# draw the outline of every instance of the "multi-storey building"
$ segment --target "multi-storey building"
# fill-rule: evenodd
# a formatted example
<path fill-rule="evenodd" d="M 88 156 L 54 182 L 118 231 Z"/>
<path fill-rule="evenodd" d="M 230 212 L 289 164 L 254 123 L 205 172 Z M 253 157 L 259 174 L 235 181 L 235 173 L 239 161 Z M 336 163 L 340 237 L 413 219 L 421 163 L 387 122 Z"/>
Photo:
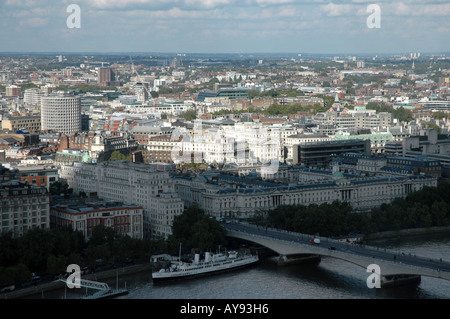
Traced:
<path fill-rule="evenodd" d="M 109 86 L 116 85 L 116 78 L 117 72 L 115 69 L 107 67 L 102 67 L 98 69 L 98 82 L 100 86 Z"/>
<path fill-rule="evenodd" d="M 168 172 L 157 171 L 147 164 L 127 162 L 128 161 L 112 161 L 96 164 L 77 164 L 76 169 L 66 170 L 66 175 L 73 174 L 73 188 L 75 193 L 82 191 L 89 195 L 94 193 L 100 198 L 107 200 L 116 200 L 130 202 L 134 203 L 143 207 L 144 215 L 144 236 L 150 235 L 157 236 L 167 236 L 171 233 L 162 233 L 169 231 L 169 228 L 159 228 L 162 215 L 169 214 L 167 218 L 171 222 L 173 218 L 172 214 L 177 215 L 183 213 L 182 201 L 177 195 L 169 198 L 162 194 L 169 194 L 174 192 L 174 185 L 169 176 Z M 169 199 L 175 207 L 170 207 L 164 206 Z M 155 202 L 161 202 L 157 206 Z M 162 207 L 160 212 L 158 207 Z M 64 166 L 60 169 L 64 170 Z"/>
<path fill-rule="evenodd" d="M 344 153 L 352 152 L 361 153 L 366 155 L 370 155 L 370 140 L 363 140 L 355 139 L 353 140 L 342 140 L 332 141 L 316 142 L 304 143 L 293 146 L 293 164 L 301 164 L 310 167 L 314 167 L 327 168 L 335 156 Z"/>
<path fill-rule="evenodd" d="M 171 135 L 174 130 L 172 127 L 162 126 L 152 126 L 154 125 L 146 126 L 142 125 L 138 125 L 134 127 L 133 127 L 131 131 L 131 133 L 134 137 L 137 143 L 141 145 L 147 145 L 151 139 L 155 137 Z"/>
<path fill-rule="evenodd" d="M 48 229 L 50 225 L 49 210 L 49 203 L 50 201 L 49 194 L 44 186 L 38 187 L 15 179 L 14 173 L 0 166 L 0 232 L 11 232 L 14 238 L 22 235 L 30 229 L 35 227 Z"/>
<path fill-rule="evenodd" d="M 7 130 L 15 132 L 19 130 L 26 130 L 30 132 L 39 132 L 41 129 L 41 116 L 11 116 L 13 117 L 6 118 L 1 121 L 2 130 L 6 131 Z"/>
<path fill-rule="evenodd" d="M 115 132 L 109 136 L 104 133 L 90 132 L 78 132 L 73 134 L 67 135 L 63 134 L 60 139 L 59 147 L 59 151 L 62 152 L 66 150 L 77 150 L 86 152 L 93 162 L 105 160 L 109 158 L 114 151 L 120 151 L 128 153 L 137 149 L 137 143 L 136 143 L 133 135 L 126 132 Z M 59 163 L 58 157 L 56 163 Z"/>
<path fill-rule="evenodd" d="M 316 170 L 314 174 L 317 181 L 287 185 L 257 181 L 247 178 L 233 177 L 229 176 L 225 177 L 219 173 L 215 174 L 211 173 L 200 175 L 196 177 L 175 177 L 175 189 L 188 206 L 195 203 L 208 214 L 216 217 L 247 218 L 259 211 L 267 211 L 282 205 L 304 205 L 330 203 L 336 201 L 348 202 L 357 211 L 367 210 L 385 203 L 389 203 L 397 197 L 404 197 L 410 193 L 421 189 L 425 186 L 433 187 L 437 185 L 437 178 L 427 175 L 405 176 L 382 176 L 368 177 L 344 175 L 338 170 Z"/>
<path fill-rule="evenodd" d="M 389 142 L 394 140 L 392 133 L 388 132 L 372 132 L 367 129 L 362 130 L 340 130 L 334 134 L 334 140 L 338 141 L 343 140 L 352 140 L 356 139 L 369 140 L 371 147 L 371 152 L 375 154 L 377 153 L 380 154 L 384 153 L 385 148 L 385 144 Z"/>
<path fill-rule="evenodd" d="M 42 186 L 46 187 L 49 192 L 50 189 L 50 185 L 55 182 L 59 180 L 59 176 L 57 168 L 52 167 L 47 167 L 44 165 L 36 165 L 24 166 L 20 165 L 15 167 L 17 170 L 17 177 L 22 181 L 24 181 L 32 185 L 40 187 Z"/>
<path fill-rule="evenodd" d="M 174 191 L 170 193 L 162 193 L 157 195 L 155 200 L 151 201 L 150 210 L 150 220 L 152 221 L 151 230 L 153 236 L 160 236 L 165 238 L 172 233 L 172 229 L 173 223 L 175 216 L 179 215 L 183 212 L 184 208 L 184 202 L 180 198 Z"/>
<path fill-rule="evenodd" d="M 5 88 L 6 93 L 6 96 L 9 97 L 20 97 L 21 95 L 21 87 L 20 87 L 16 85 L 10 85 Z"/>
<path fill-rule="evenodd" d="M 293 149 L 294 145 L 296 145 L 304 143 L 309 143 L 329 141 L 333 139 L 332 138 L 325 134 L 295 134 L 287 137 L 284 144 L 285 148 L 286 160 L 287 161 L 291 162 L 293 159 Z"/>
<path fill-rule="evenodd" d="M 352 129 L 354 128 L 358 129 L 367 128 L 376 128 L 389 127 L 392 123 L 392 113 L 382 112 L 376 114 L 375 111 L 368 110 L 362 109 L 363 110 L 350 111 L 346 109 L 342 111 L 338 112 L 334 111 L 330 111 L 323 113 L 319 113 L 312 117 L 313 121 L 318 124 L 328 124 L 336 126 L 338 128 L 348 128 Z"/>
<path fill-rule="evenodd" d="M 40 106 L 41 104 L 41 99 L 43 95 L 44 97 L 44 92 L 40 89 L 36 88 L 33 88 L 25 90 L 24 95 L 23 101 L 26 106 Z"/>
<path fill-rule="evenodd" d="M 96 201 L 94 202 L 89 202 L 73 204 L 55 204 L 51 206 L 50 211 L 51 227 L 56 228 L 68 226 L 74 230 L 82 232 L 86 241 L 92 236 L 93 228 L 98 225 L 102 225 L 113 228 L 117 234 L 127 235 L 132 238 L 143 239 L 143 207 L 125 202 L 111 201 Z"/>
<path fill-rule="evenodd" d="M 59 94 L 46 96 L 41 98 L 41 129 L 45 131 L 47 130 L 51 130 L 62 133 L 70 134 L 81 131 L 81 101 L 80 97 L 74 96 L 67 96 L 60 92 L 57 93 Z"/>
<path fill-rule="evenodd" d="M 154 162 L 173 163 L 173 159 L 172 152 L 174 148 L 178 147 L 182 139 L 182 137 L 175 140 L 169 135 L 162 135 L 158 136 L 150 137 L 146 144 L 146 148 L 143 152 L 144 160 L 147 163 Z"/>

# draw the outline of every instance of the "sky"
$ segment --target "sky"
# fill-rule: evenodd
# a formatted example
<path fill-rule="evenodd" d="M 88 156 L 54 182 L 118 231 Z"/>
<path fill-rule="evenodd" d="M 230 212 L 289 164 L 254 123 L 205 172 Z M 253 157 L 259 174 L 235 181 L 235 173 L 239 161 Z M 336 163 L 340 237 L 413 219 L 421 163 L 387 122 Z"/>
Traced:
<path fill-rule="evenodd" d="M 450 0 L 405 0 L 401 1 L 373 0 L 337 0 L 333 1 L 319 0 L 0 0 L 0 52 L 96 52 L 101 53 L 134 52 L 209 53 L 268 53 L 369 54 L 396 54 L 450 52 Z M 80 10 L 70 10 L 73 3 Z M 375 11 L 370 5 L 376 5 Z"/>

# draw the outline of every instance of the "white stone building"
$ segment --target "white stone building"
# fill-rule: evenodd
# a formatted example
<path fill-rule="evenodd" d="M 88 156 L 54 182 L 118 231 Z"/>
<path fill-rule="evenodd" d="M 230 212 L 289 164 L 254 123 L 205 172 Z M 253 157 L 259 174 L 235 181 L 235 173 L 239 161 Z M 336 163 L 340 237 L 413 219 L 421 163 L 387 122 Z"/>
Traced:
<path fill-rule="evenodd" d="M 87 194 L 96 193 L 98 197 L 107 200 L 115 200 L 134 203 L 143 207 L 144 213 L 144 236 L 160 236 L 167 237 L 171 232 L 171 227 L 161 227 L 161 220 L 163 219 L 169 223 L 164 226 L 171 226 L 173 221 L 174 216 L 181 214 L 184 208 L 183 203 L 179 197 L 174 193 L 174 185 L 167 172 L 162 172 L 154 170 L 148 164 L 141 164 L 124 161 L 112 161 L 110 162 L 95 164 L 77 164 L 80 166 L 72 170 L 74 173 L 73 180 L 73 188 L 75 193 L 83 191 Z M 65 172 L 69 173 L 70 169 Z"/>
<path fill-rule="evenodd" d="M 346 201 L 356 210 L 367 210 L 385 203 L 389 203 L 397 197 L 404 197 L 411 192 L 419 190 L 425 186 L 437 186 L 437 178 L 429 176 L 407 176 L 349 177 L 337 171 L 316 170 L 310 174 L 317 181 L 306 181 L 287 185 L 275 183 L 270 183 L 253 179 L 209 173 L 195 177 L 185 178 L 180 177 L 175 179 L 175 188 L 177 192 L 187 205 L 196 204 L 209 215 L 218 217 L 247 218 L 256 212 L 273 209 L 280 205 L 304 205 L 328 203 L 335 201 Z"/>

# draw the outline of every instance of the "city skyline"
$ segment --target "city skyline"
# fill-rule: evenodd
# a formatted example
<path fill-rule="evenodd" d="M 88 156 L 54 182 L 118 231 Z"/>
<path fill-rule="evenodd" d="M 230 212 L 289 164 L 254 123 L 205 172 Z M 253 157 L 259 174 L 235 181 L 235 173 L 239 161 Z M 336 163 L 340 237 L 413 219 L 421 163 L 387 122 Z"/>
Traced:
<path fill-rule="evenodd" d="M 449 52 L 450 46 L 448 41 L 450 3 L 440 0 L 430 2 L 418 0 L 403 1 L 339 0 L 333 2 L 317 0 L 300 1 L 290 0 L 248 0 L 244 1 L 226 0 L 98 0 L 58 1 L 8 0 L 0 4 L 0 39 L 3 44 L 1 52 L 96 52 L 100 53 L 131 52 L 229 53 L 276 53 L 283 52 L 321 54 L 347 53 L 352 54 L 396 54 L 414 52 Z M 379 7 L 379 17 L 371 16 L 378 13 L 370 9 L 371 4 Z M 72 5 L 79 9 L 78 13 Z M 375 21 L 378 25 L 369 23 Z"/>

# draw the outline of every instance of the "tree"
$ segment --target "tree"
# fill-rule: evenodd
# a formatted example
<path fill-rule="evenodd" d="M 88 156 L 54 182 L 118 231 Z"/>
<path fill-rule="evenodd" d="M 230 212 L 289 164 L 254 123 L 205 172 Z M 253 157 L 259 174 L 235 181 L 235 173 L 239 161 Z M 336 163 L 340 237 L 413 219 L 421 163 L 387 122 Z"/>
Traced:
<path fill-rule="evenodd" d="M 8 232 L 9 233 L 0 233 L 0 266 L 4 266 L 5 267 L 15 265 L 18 261 L 19 260 L 17 240 L 16 240 L 12 237 L 12 233 Z"/>
<path fill-rule="evenodd" d="M 191 121 L 197 118 L 197 114 L 195 110 L 189 110 L 185 112 L 181 115 L 179 115 L 187 121 Z"/>
<path fill-rule="evenodd" d="M 26 265 L 22 264 L 19 264 L 5 268 L 0 266 L 0 287 L 1 287 L 13 284 L 19 287 L 23 283 L 28 281 L 32 279 L 31 273 Z"/>
<path fill-rule="evenodd" d="M 176 241 L 182 243 L 182 247 L 189 249 L 194 248 L 199 248 L 203 250 L 215 249 L 219 245 L 225 245 L 226 243 L 225 237 L 226 233 L 225 229 L 215 220 L 206 215 L 197 205 L 193 205 L 184 211 L 184 213 L 175 217 L 174 220 L 172 229 L 173 235 L 172 241 Z"/>
<path fill-rule="evenodd" d="M 158 98 L 159 97 L 159 93 L 156 91 L 151 91 L 150 94 L 152 98 Z"/>
<path fill-rule="evenodd" d="M 112 153 L 108 161 L 118 160 L 131 161 L 131 154 L 128 155 L 128 156 L 121 153 L 121 152 L 117 150 L 113 152 Z"/>
<path fill-rule="evenodd" d="M 20 255 L 20 262 L 26 265 L 32 271 L 37 272 L 45 270 L 47 265 L 47 260 L 49 256 L 53 253 L 55 245 L 55 238 L 52 233 L 49 229 L 34 228 L 29 230 L 28 230 L 26 234 L 18 239 L 18 248 Z"/>
<path fill-rule="evenodd" d="M 64 181 L 57 181 L 55 182 L 54 182 L 50 185 L 49 190 L 52 195 L 59 195 L 63 194 L 64 195 L 68 195 L 73 193 L 73 189 L 68 187 L 70 186 Z"/>
<path fill-rule="evenodd" d="M 61 255 L 57 256 L 52 255 L 48 257 L 47 262 L 47 271 L 49 275 L 53 276 L 65 273 L 68 264 L 67 259 L 67 257 Z"/>
<path fill-rule="evenodd" d="M 113 244 L 116 234 L 113 228 L 104 226 L 105 225 L 100 224 L 92 228 L 92 234 L 89 240 L 88 244 L 90 245 L 99 246 L 104 244 L 108 244 L 110 247 Z"/>

